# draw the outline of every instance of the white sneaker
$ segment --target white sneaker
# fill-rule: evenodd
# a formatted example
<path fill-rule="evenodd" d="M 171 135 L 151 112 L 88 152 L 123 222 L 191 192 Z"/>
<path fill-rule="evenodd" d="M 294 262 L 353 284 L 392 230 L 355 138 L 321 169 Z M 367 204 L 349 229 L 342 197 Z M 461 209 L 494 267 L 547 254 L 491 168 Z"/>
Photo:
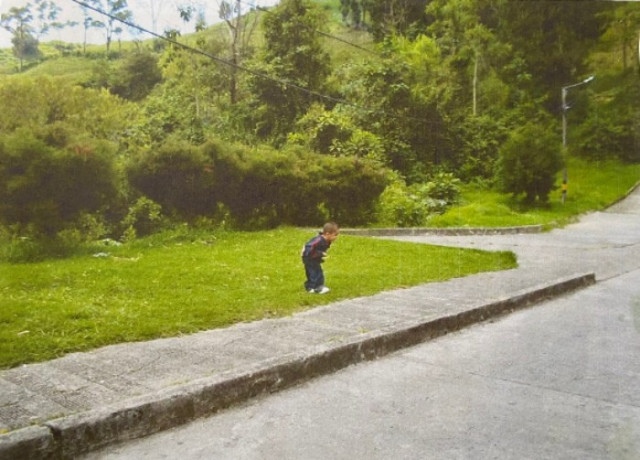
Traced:
<path fill-rule="evenodd" d="M 327 286 L 323 286 L 316 291 L 319 294 L 325 294 L 329 292 L 330 292 L 330 288 L 326 287 Z"/>

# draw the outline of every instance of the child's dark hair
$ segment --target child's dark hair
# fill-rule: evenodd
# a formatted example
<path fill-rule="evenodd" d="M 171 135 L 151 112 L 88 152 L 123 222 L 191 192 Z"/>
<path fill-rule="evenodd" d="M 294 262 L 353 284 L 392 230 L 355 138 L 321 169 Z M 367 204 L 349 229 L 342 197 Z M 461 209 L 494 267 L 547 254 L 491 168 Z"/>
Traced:
<path fill-rule="evenodd" d="M 339 228 L 338 224 L 334 222 L 328 222 L 324 224 L 323 229 L 323 233 L 332 234 L 337 233 L 339 229 Z"/>

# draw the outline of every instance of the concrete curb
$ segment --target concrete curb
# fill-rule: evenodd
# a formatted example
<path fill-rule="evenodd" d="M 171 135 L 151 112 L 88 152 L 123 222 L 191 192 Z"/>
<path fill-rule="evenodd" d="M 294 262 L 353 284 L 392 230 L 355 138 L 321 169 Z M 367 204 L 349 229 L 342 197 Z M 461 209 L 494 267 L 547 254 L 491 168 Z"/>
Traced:
<path fill-rule="evenodd" d="M 428 228 L 424 227 L 418 228 L 379 228 L 357 229 L 341 229 L 341 234 L 363 236 L 410 236 L 429 235 L 452 236 L 494 235 L 523 234 L 539 233 L 543 231 L 543 225 L 531 225 L 527 226 L 505 227 L 461 227 L 439 228 Z"/>
<path fill-rule="evenodd" d="M 43 426 L 28 427 L 0 436 L 0 459 L 67 459 L 112 444 L 156 433 L 213 413 L 265 393 L 272 393 L 316 377 L 334 372 L 355 363 L 378 358 L 395 351 L 429 340 L 483 321 L 527 307 L 544 300 L 595 284 L 595 274 L 589 273 L 567 277 L 550 284 L 536 286 L 460 313 L 423 322 L 408 322 L 392 324 L 385 328 L 354 337 L 346 342 L 325 344 L 213 377 L 199 380 L 177 388 L 134 399 L 98 410 L 67 416 L 46 422 Z"/>

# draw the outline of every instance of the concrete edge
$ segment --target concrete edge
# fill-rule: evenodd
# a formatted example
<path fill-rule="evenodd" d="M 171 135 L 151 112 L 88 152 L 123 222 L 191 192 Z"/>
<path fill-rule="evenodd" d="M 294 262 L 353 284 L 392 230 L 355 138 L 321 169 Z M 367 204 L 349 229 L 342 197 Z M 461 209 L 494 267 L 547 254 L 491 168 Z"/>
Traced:
<path fill-rule="evenodd" d="M 0 459 L 62 459 L 71 458 L 115 443 L 150 435 L 214 413 L 262 394 L 272 393 L 319 376 L 329 374 L 356 363 L 374 359 L 495 317 L 528 307 L 536 303 L 594 284 L 596 274 L 589 273 L 572 276 L 517 292 L 513 295 L 452 315 L 422 322 L 410 322 L 394 324 L 380 330 L 360 335 L 342 343 L 326 344 L 259 363 L 244 369 L 201 380 L 101 409 L 50 420 L 42 426 L 24 428 L 0 436 Z"/>
<path fill-rule="evenodd" d="M 461 227 L 439 228 L 418 227 L 408 228 L 378 228 L 356 229 L 341 229 L 341 233 L 346 235 L 369 236 L 415 236 L 428 235 L 451 236 L 495 235 L 540 233 L 544 230 L 542 225 L 530 225 L 528 226 L 502 227 Z"/>

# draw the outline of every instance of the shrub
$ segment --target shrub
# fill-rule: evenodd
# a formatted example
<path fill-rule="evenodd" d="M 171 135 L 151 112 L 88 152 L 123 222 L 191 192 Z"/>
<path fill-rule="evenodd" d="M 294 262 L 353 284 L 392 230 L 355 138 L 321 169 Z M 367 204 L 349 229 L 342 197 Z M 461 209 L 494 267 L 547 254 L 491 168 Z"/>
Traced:
<path fill-rule="evenodd" d="M 497 179 L 502 191 L 511 193 L 515 196 L 525 193 L 525 203 L 532 204 L 537 198 L 541 203 L 546 203 L 555 181 L 555 174 L 562 168 L 561 146 L 557 135 L 545 127 L 540 125 L 529 123 L 512 134 L 500 150 L 500 155 L 497 167 Z"/>
<path fill-rule="evenodd" d="M 617 108 L 607 111 L 602 111 L 591 117 L 581 126 L 578 146 L 581 155 L 590 159 L 601 159 L 616 157 L 627 162 L 640 162 L 640 110 L 634 109 Z"/>
<path fill-rule="evenodd" d="M 221 200 L 241 226 L 270 226 L 279 224 L 316 225 L 328 218 L 338 220 L 343 225 L 357 225 L 368 222 L 373 218 L 375 202 L 387 183 L 387 171 L 374 161 L 352 157 L 336 157 L 309 153 L 300 148 L 291 148 L 279 151 L 266 147 L 254 148 L 209 144 L 206 148 L 214 160 L 217 192 Z"/>
<path fill-rule="evenodd" d="M 501 121 L 489 116 L 468 117 L 459 127 L 460 151 L 460 157 L 457 162 L 460 166 L 460 177 L 466 181 L 479 181 L 491 179 L 494 175 L 495 165 L 498 158 L 499 147 L 507 138 L 507 130 Z"/>
<path fill-rule="evenodd" d="M 78 145 L 72 148 L 57 148 L 49 146 L 26 130 L 18 130 L 0 143 L 0 221 L 7 225 L 31 226 L 35 234 L 51 237 L 77 219 L 82 213 L 98 211 L 109 205 L 116 197 L 117 193 L 115 168 L 106 144 Z"/>
<path fill-rule="evenodd" d="M 386 188 L 380 197 L 378 208 L 378 220 L 383 224 L 403 227 L 420 226 L 425 225 L 430 215 L 442 213 L 449 206 L 458 201 L 460 191 L 459 186 L 460 181 L 451 174 L 440 172 L 435 175 L 431 181 L 424 183 L 407 186 L 403 180 L 396 180 Z"/>
<path fill-rule="evenodd" d="M 201 149 L 184 142 L 169 142 L 155 150 L 141 155 L 128 166 L 127 172 L 130 183 L 143 194 L 159 204 L 169 213 L 190 220 L 213 213 L 218 205 L 215 192 L 215 177 L 212 159 L 206 156 Z"/>
<path fill-rule="evenodd" d="M 161 213 L 162 209 L 160 205 L 145 197 L 140 197 L 129 209 L 129 211 L 123 222 L 125 229 L 122 239 L 129 242 L 137 237 L 141 237 L 149 235 L 161 230 L 164 224 L 164 220 Z"/>

